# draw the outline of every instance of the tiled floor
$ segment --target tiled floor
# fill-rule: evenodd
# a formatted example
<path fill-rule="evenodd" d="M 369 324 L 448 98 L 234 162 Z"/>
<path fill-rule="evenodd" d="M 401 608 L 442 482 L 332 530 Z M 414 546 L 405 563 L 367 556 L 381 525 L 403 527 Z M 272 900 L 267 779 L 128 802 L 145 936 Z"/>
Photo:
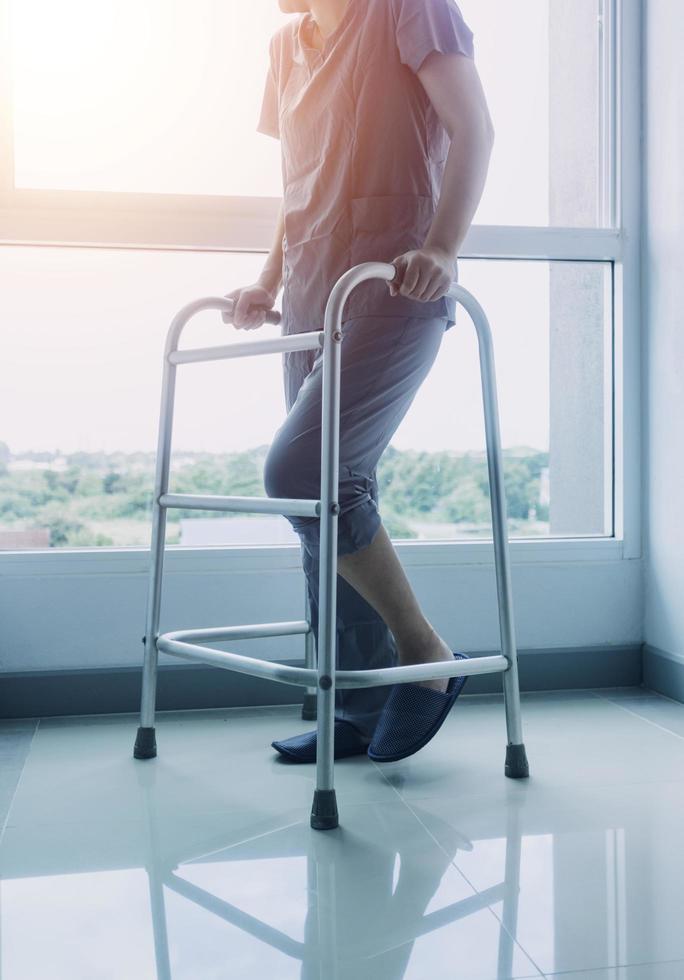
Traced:
<path fill-rule="evenodd" d="M 140 762 L 132 758 L 137 716 L 103 716 L 0 723 L 0 975 L 3 980 L 252 980 L 491 980 L 495 978 L 560 977 L 564 980 L 684 980 L 684 706 L 645 690 L 633 688 L 522 694 L 522 717 L 530 779 L 515 780 L 504 777 L 506 730 L 501 696 L 461 696 L 439 734 L 420 753 L 400 762 L 377 766 L 364 756 L 338 761 L 335 768 L 340 827 L 318 832 L 308 826 L 316 766 L 282 763 L 269 742 L 310 728 L 295 707 L 159 713 L 157 720 L 158 759 Z"/>

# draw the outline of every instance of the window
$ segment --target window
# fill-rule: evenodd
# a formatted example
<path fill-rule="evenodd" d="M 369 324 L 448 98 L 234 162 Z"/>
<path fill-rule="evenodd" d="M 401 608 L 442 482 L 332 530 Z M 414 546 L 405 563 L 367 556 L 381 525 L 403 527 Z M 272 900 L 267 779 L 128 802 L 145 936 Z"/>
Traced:
<path fill-rule="evenodd" d="M 6 547 L 144 546 L 148 542 L 164 338 L 173 314 L 191 297 L 222 294 L 257 275 L 262 255 L 212 252 L 7 247 L 0 254 L 0 274 L 7 285 L 1 300 L 3 321 L 12 324 L 12 339 L 0 368 L 0 415 L 3 419 L 4 456 L 0 457 L 0 541 Z M 602 535 L 611 533 L 611 267 L 605 262 L 466 260 L 461 261 L 460 282 L 479 297 L 490 318 L 494 338 L 510 536 Z M 484 433 L 476 336 L 463 317 L 446 335 L 438 359 L 381 460 L 378 473 L 382 514 L 396 540 L 450 540 L 491 534 Z M 254 358 L 183 365 L 177 373 L 171 492 L 263 495 L 263 456 L 285 414 L 280 354 Z M 167 543 L 189 545 L 296 543 L 297 537 L 282 516 L 169 511 Z M 240 341 L 246 337 L 207 312 L 189 322 L 180 346 L 199 346 Z M 265 326 L 259 335 L 279 336 L 279 327 Z"/>
<path fill-rule="evenodd" d="M 504 225 L 594 227 L 610 224 L 610 184 L 603 176 L 611 161 L 603 157 L 602 126 L 609 122 L 601 118 L 602 85 L 601 70 L 602 55 L 600 27 L 604 4 L 601 0 L 531 0 L 513 5 L 505 0 L 462 0 L 460 7 L 475 36 L 476 59 L 497 134 L 486 185 L 474 223 L 486 225 Z"/>
<path fill-rule="evenodd" d="M 275 1 L 256 5 L 210 0 L 150 0 L 142 6 L 134 0 L 64 0 L 58 6 L 48 0 L 3 0 L 8 25 L 3 107 L 3 144 L 7 149 L 2 179 L 5 239 L 222 246 L 240 248 L 267 246 L 281 188 L 278 142 L 255 132 L 268 58 L 268 38 L 285 20 Z M 477 66 L 484 83 L 497 134 L 486 188 L 474 221 L 477 226 L 604 227 L 613 225 L 610 124 L 605 107 L 611 65 L 607 61 L 606 12 L 612 0 L 531 0 L 514 6 L 506 0 L 461 0 L 461 10 L 475 34 Z"/>
<path fill-rule="evenodd" d="M 285 19 L 276 5 L 152 0 L 148 3 L 66 0 L 56 8 L 45 0 L 0 0 L 8 26 L 1 63 L 0 218 L 3 342 L 0 450 L 0 548 L 147 547 L 163 340 L 173 313 L 191 298 L 225 292 L 255 278 L 270 244 L 280 188 L 279 144 L 254 131 L 268 58 L 268 38 Z M 625 440 L 624 356 L 633 357 L 630 298 L 636 260 L 622 236 L 635 211 L 635 176 L 622 165 L 629 126 L 618 132 L 618 109 L 635 89 L 619 87 L 622 44 L 632 44 L 636 12 L 629 0 L 532 0 L 514 10 L 506 0 L 459 0 L 475 36 L 476 57 L 497 133 L 487 186 L 460 257 L 460 282 L 479 296 L 493 327 L 511 539 L 622 536 L 635 510 L 624 481 L 635 455 Z M 452 541 L 491 535 L 475 336 L 463 315 L 379 466 L 381 509 L 394 540 Z M 279 357 L 228 361 L 179 369 L 171 489 L 178 492 L 263 493 L 259 465 L 285 410 Z M 168 544 L 297 543 L 284 517 L 169 512 Z M 205 313 L 187 327 L 184 345 L 240 340 L 243 336 Z M 419 478 L 423 491 L 398 492 Z"/>
<path fill-rule="evenodd" d="M 284 19 L 274 4 L 217 3 L 120 0 L 93 4 L 83 0 L 66 0 L 58 5 L 42 0 L 15 0 L 11 3 L 14 127 L 15 186 L 19 189 L 58 190 L 161 195 L 258 196 L 278 193 L 280 171 L 277 145 L 253 131 L 268 54 L 264 41 Z"/>

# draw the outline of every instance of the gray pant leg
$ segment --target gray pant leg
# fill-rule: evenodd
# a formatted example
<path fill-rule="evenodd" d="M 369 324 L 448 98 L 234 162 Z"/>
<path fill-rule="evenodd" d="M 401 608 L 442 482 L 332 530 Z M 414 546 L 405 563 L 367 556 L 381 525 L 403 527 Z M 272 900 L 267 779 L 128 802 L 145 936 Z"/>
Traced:
<path fill-rule="evenodd" d="M 337 574 L 336 669 L 366 669 L 396 666 L 398 662 L 396 646 L 391 632 L 375 609 L 341 576 Z M 383 686 L 356 690 L 337 689 L 335 699 L 335 719 L 350 721 L 370 738 L 391 688 Z M 283 357 L 285 399 L 288 413 L 294 403 L 302 383 L 311 370 L 316 353 L 312 350 L 287 353 Z M 319 609 L 319 576 L 320 564 L 318 547 L 309 548 L 302 537 L 301 554 L 309 601 L 311 623 L 317 650 Z M 375 469 L 372 474 L 371 493 L 377 506 L 378 490 Z"/>
<path fill-rule="evenodd" d="M 337 574 L 336 669 L 355 670 L 390 667 L 398 665 L 397 650 L 393 635 L 380 615 L 342 576 Z M 335 718 L 349 721 L 371 738 L 391 687 L 384 686 L 354 689 L 335 689 Z M 307 582 L 312 627 L 317 646 L 319 609 L 319 575 L 320 565 L 318 549 L 309 550 L 306 544 L 302 544 L 302 562 Z"/>
<path fill-rule="evenodd" d="M 340 423 L 340 470 L 338 536 L 338 555 L 351 553 L 369 544 L 380 525 L 376 464 L 407 411 L 436 357 L 446 325 L 445 318 L 368 317 L 356 318 L 343 324 Z M 264 479 L 269 496 L 317 499 L 320 495 L 321 356 L 312 350 L 283 354 L 284 382 L 288 415 L 274 439 L 266 461 Z M 395 640 L 382 618 L 340 574 L 337 578 L 336 669 L 365 669 L 395 666 L 398 661 Z M 371 737 L 391 687 L 336 690 L 336 718 L 345 718 Z M 287 517 L 301 537 L 302 564 L 306 576 L 314 635 L 318 637 L 319 518 Z"/>

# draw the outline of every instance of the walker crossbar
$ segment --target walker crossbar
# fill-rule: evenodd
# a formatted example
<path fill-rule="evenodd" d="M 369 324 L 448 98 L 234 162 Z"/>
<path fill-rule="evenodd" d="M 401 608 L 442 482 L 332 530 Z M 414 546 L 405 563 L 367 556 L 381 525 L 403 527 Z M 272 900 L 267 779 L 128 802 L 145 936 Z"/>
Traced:
<path fill-rule="evenodd" d="M 476 297 L 454 282 L 447 292 L 467 309 L 477 332 L 482 386 L 501 647 L 501 654 L 456 661 L 351 671 L 335 670 L 336 634 L 337 525 L 338 518 L 340 375 L 343 309 L 350 292 L 363 281 L 377 278 L 389 281 L 396 276 L 394 264 L 370 261 L 352 267 L 338 279 L 327 301 L 323 330 L 214 347 L 178 350 L 179 335 L 190 318 L 202 310 L 221 310 L 224 322 L 231 322 L 234 300 L 223 297 L 205 297 L 188 304 L 175 315 L 168 332 L 165 348 L 152 521 L 151 557 L 148 590 L 140 722 L 133 757 L 146 760 L 157 755 L 154 723 L 158 652 L 316 691 L 317 734 L 316 783 L 310 821 L 313 829 L 331 829 L 339 824 L 334 782 L 334 713 L 336 688 L 359 688 L 475 674 L 502 672 L 507 732 L 505 775 L 516 779 L 529 775 L 521 724 L 517 660 L 510 577 L 505 498 L 492 339 L 488 321 Z M 318 347 L 323 349 L 321 469 L 321 495 L 320 500 L 176 494 L 168 494 L 170 454 L 176 367 L 180 364 Z M 288 514 L 320 517 L 320 548 L 318 656 L 314 653 L 308 603 L 306 619 L 289 622 L 180 630 L 163 634 L 158 632 L 167 509 L 180 508 Z M 197 645 L 189 640 L 228 640 L 303 633 L 306 643 L 304 669 Z M 269 323 L 280 323 L 280 313 L 268 311 L 265 318 Z"/>
<path fill-rule="evenodd" d="M 294 498 L 268 498 L 208 495 L 176 494 L 161 494 L 158 506 L 166 508 L 173 508 L 230 511 L 287 514 L 301 516 L 320 516 L 320 501 Z"/>
<path fill-rule="evenodd" d="M 218 650 L 187 642 L 205 631 L 197 629 L 169 632 L 157 638 L 157 650 L 184 659 L 202 662 L 238 672 L 266 678 L 284 683 L 308 687 L 318 685 L 318 675 L 315 669 L 287 666 L 274 662 Z M 505 671 L 509 667 L 505 657 L 498 655 L 460 661 L 420 664 L 365 670 L 337 670 L 335 674 L 335 687 L 340 688 L 359 688 L 420 681 L 437 677 L 444 678 Z M 220 639 L 231 627 L 211 629 L 214 639 Z M 282 632 L 306 632 L 300 629 Z M 253 632 L 250 637 L 261 635 Z"/>
<path fill-rule="evenodd" d="M 291 351 L 320 348 L 323 343 L 323 331 L 314 331 L 265 340 L 250 341 L 221 346 L 171 351 L 168 356 L 169 363 L 175 364 L 207 361 L 241 357 L 283 351 Z"/>

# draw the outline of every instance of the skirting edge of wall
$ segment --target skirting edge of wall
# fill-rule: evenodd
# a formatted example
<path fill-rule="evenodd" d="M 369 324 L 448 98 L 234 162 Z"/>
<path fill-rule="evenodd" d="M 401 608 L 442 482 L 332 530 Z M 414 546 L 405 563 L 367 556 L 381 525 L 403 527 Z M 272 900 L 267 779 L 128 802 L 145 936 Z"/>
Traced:
<path fill-rule="evenodd" d="M 644 686 L 673 699 L 684 702 L 684 656 L 672 653 L 648 644 L 643 644 L 643 682 Z"/>
<path fill-rule="evenodd" d="M 631 645 L 519 650 L 518 655 L 520 691 L 535 691 L 614 687 L 646 686 L 684 701 L 684 658 L 675 658 L 652 647 L 642 654 L 642 644 Z M 0 673 L 0 718 L 10 719 L 139 712 L 142 666 Z M 159 666 L 156 705 L 158 711 L 302 703 L 305 689 L 201 664 L 164 664 Z M 502 693 L 502 677 L 498 674 L 478 674 L 470 678 L 464 695 Z M 280 661 L 295 666 L 303 666 L 303 660 Z M 482 651 L 470 655 L 485 656 L 493 651 Z"/>

